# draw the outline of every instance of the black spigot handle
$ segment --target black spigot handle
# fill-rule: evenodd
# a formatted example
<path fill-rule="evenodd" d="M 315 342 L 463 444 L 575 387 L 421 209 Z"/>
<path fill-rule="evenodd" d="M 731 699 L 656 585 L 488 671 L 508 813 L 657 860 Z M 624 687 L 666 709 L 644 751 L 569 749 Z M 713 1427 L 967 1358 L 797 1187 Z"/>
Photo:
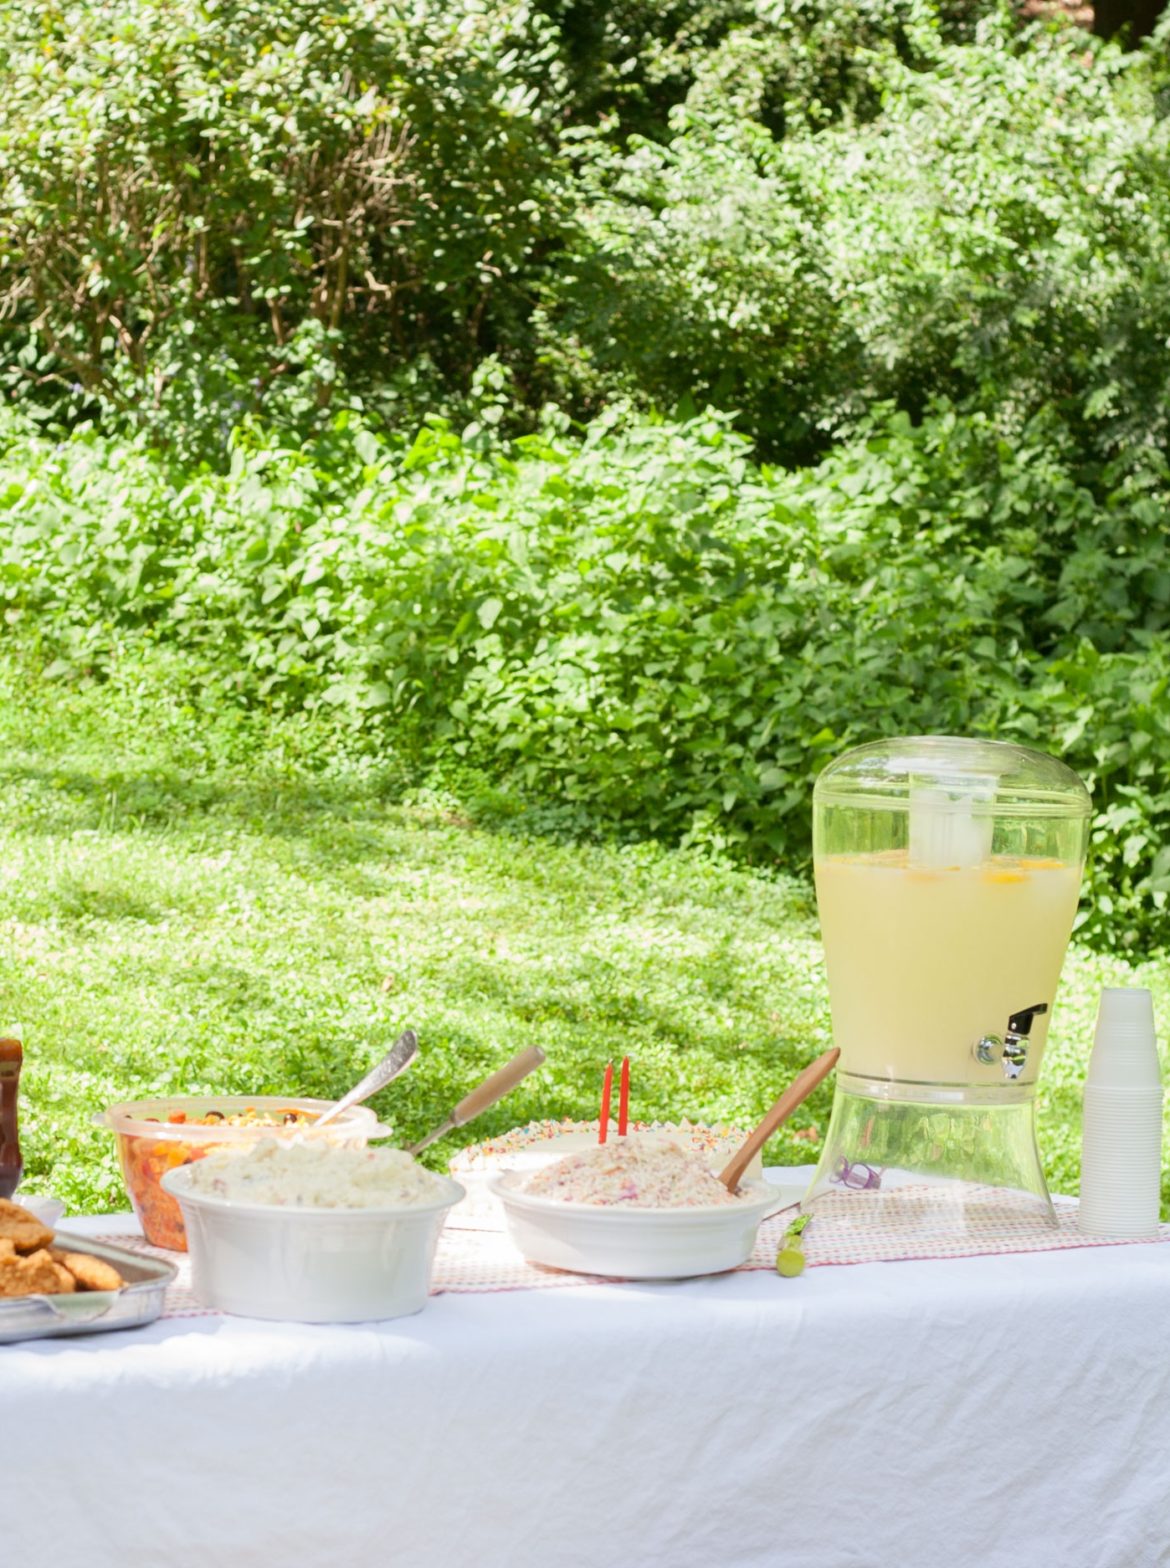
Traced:
<path fill-rule="evenodd" d="M 1029 1036 L 1034 1018 L 1047 1013 L 1049 1004 L 1041 1003 L 1023 1009 L 1009 1017 L 1008 1024 L 1009 1033 L 1018 1037 L 1026 1038 Z"/>

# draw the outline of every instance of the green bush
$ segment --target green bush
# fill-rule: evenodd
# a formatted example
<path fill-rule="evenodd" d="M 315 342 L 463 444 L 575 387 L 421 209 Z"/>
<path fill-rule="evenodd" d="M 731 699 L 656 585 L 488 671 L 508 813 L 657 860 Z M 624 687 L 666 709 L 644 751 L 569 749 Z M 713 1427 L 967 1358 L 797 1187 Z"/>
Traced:
<path fill-rule="evenodd" d="M 589 235 L 551 276 L 534 321 L 550 391 L 572 403 L 598 409 L 616 394 L 663 408 L 699 404 L 735 410 L 743 427 L 773 450 L 803 454 L 818 442 L 814 424 L 826 390 L 847 378 L 856 349 L 828 276 L 816 209 L 795 178 L 761 167 L 766 136 L 750 124 L 677 137 L 667 146 L 643 140 L 617 156 L 605 142 L 585 143 L 579 165 Z"/>
<path fill-rule="evenodd" d="M 852 406 L 863 410 L 867 396 L 893 397 L 914 412 L 943 392 L 999 417 L 1002 429 L 1018 431 L 1044 406 L 1057 406 L 1083 451 L 1110 459 L 1128 447 L 1165 441 L 1166 369 L 1148 341 L 1170 330 L 1170 295 L 1159 278 L 1170 233 L 1170 126 L 1162 115 L 1148 61 L 1086 48 L 1075 28 L 1015 36 L 1001 24 L 984 24 L 978 45 L 941 50 L 929 72 L 894 69 L 881 119 L 847 136 L 834 129 L 818 141 L 785 148 L 822 196 L 827 264 L 848 325 L 863 348 Z"/>
<path fill-rule="evenodd" d="M 0 387 L 62 422 L 92 417 L 222 461 L 229 430 L 251 415 L 303 432 L 343 405 L 395 428 L 431 408 L 460 409 L 485 358 L 511 375 L 510 429 L 531 429 L 549 399 L 589 418 L 616 397 L 674 412 L 712 405 L 731 412 L 765 458 L 807 462 L 889 399 L 917 418 L 937 396 L 995 415 L 1003 432 L 1017 435 L 1050 402 L 1086 453 L 1101 462 L 1166 440 L 1170 162 L 1166 43 L 1126 56 L 1070 27 L 1020 29 L 1013 13 L 973 0 L 433 0 L 294 0 L 275 10 L 263 0 L 73 0 L 58 9 L 0 0 L 6 92 L 0 103 Z"/>
<path fill-rule="evenodd" d="M 785 473 L 754 465 L 747 442 L 715 415 L 675 425 L 606 416 L 574 439 L 553 426 L 509 445 L 432 422 L 412 441 L 382 441 L 344 414 L 311 447 L 284 447 L 253 429 L 238 435 L 228 475 L 187 471 L 88 435 L 60 445 L 21 436 L 0 468 L 0 604 L 19 635 L 41 639 L 61 670 L 105 671 L 136 638 L 180 646 L 216 700 L 314 710 L 376 749 L 389 733 L 424 764 L 476 768 L 520 796 L 623 832 L 691 843 L 796 869 L 808 861 L 811 782 L 828 756 L 879 733 L 998 733 L 1066 756 L 1095 786 L 1095 938 L 1130 945 L 1161 930 L 1168 891 L 1170 580 L 1163 558 L 1169 479 L 1160 456 L 1110 472 L 1096 493 L 1075 467 L 1075 443 L 1052 417 L 1008 444 L 990 421 L 939 408 L 918 425 L 893 412 L 815 469 Z"/>
<path fill-rule="evenodd" d="M 1166 444 L 1170 389 L 1162 345 L 1170 336 L 1170 294 L 1162 260 L 1170 246 L 1170 123 L 1164 115 L 1161 59 L 1092 47 L 1076 28 L 1021 31 L 1008 13 L 980 22 L 971 42 L 950 43 L 931 6 L 905 5 L 804 13 L 798 27 L 733 29 L 706 59 L 661 141 L 591 132 L 578 140 L 579 223 L 544 282 L 536 326 L 551 394 L 595 409 L 616 393 L 672 409 L 692 398 L 733 411 L 765 455 L 791 462 L 865 421 L 875 401 L 893 400 L 916 417 L 939 395 L 996 416 L 1004 433 L 1019 434 L 1046 405 L 1056 405 L 1086 454 L 1107 462 L 1128 449 Z"/>
<path fill-rule="evenodd" d="M 4 0 L 0 6 L 6 90 L 0 102 L 0 365 L 11 393 L 66 414 L 110 411 L 182 443 L 204 427 L 227 429 L 255 407 L 288 421 L 359 392 L 373 396 L 422 356 L 463 381 L 491 343 L 496 312 L 507 318 L 535 250 L 558 225 L 547 189 L 553 164 L 550 117 L 558 101 L 557 39 L 526 0 L 420 0 L 416 3 L 235 0 L 127 0 L 101 7 L 80 0 L 49 10 L 24 0 Z"/>
<path fill-rule="evenodd" d="M 888 48 L 906 60 L 920 59 L 919 34 L 924 27 L 952 41 L 968 38 L 979 15 L 997 10 L 994 0 L 846 0 L 592 0 L 541 0 L 541 8 L 558 27 L 577 123 L 591 124 L 604 115 L 616 121 L 621 134 L 669 140 L 671 112 L 690 98 L 691 104 L 729 99 L 778 137 L 791 127 L 868 116 L 880 107 L 880 78 L 872 63 Z"/>

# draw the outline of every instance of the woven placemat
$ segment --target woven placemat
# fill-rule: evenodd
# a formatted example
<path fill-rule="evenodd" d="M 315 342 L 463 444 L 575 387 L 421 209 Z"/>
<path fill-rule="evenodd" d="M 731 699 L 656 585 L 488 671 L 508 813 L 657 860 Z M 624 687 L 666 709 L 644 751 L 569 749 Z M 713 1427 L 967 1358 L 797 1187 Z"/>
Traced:
<path fill-rule="evenodd" d="M 1002 1192 L 987 1187 L 967 1190 L 961 1226 L 943 1188 L 905 1187 L 884 1195 L 880 1206 L 844 1192 L 824 1194 L 803 1239 L 807 1267 L 1000 1255 L 1128 1244 L 1124 1239 L 1087 1237 L 1077 1230 L 1077 1200 L 1056 1198 L 1056 1227 L 1028 1210 L 1013 1211 Z M 440 1237 L 432 1278 L 431 1293 L 489 1293 L 615 1283 L 612 1278 L 574 1273 L 527 1263 L 512 1244 L 501 1213 L 481 1204 L 463 1214 L 457 1207 Z M 179 1276 L 167 1292 L 163 1318 L 221 1315 L 200 1303 L 191 1288 L 189 1257 L 150 1246 L 139 1234 L 102 1235 L 101 1240 L 177 1264 Z M 762 1222 L 751 1257 L 734 1272 L 771 1270 L 787 1227 L 796 1212 L 795 1204 Z M 1170 1223 L 1159 1226 L 1158 1241 L 1170 1241 Z"/>
<path fill-rule="evenodd" d="M 967 1186 L 960 1216 L 949 1188 L 937 1186 L 907 1186 L 883 1193 L 880 1204 L 850 1192 L 827 1192 L 818 1197 L 816 1212 L 805 1233 L 804 1250 L 808 1267 L 989 1256 L 1130 1244 L 1128 1238 L 1085 1236 L 1077 1227 L 1078 1201 L 1074 1198 L 1054 1197 L 1055 1227 L 1033 1207 L 998 1188 Z M 748 1268 L 772 1266 L 775 1256 L 774 1244 L 782 1236 L 792 1213 L 764 1223 Z M 1170 1241 L 1170 1223 L 1159 1226 L 1157 1237 L 1142 1239 Z"/>

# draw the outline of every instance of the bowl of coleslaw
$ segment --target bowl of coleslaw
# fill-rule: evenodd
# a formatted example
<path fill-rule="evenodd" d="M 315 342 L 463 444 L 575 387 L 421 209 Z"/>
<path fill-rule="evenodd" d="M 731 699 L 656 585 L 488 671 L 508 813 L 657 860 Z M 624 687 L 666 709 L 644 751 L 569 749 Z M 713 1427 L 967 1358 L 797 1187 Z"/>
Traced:
<path fill-rule="evenodd" d="M 584 1150 L 535 1172 L 507 1171 L 489 1179 L 489 1187 L 502 1202 L 512 1240 L 528 1262 L 579 1273 L 626 1279 L 675 1279 L 722 1272 L 737 1267 L 752 1255 L 760 1222 L 787 1200 L 765 1180 L 746 1180 L 731 1194 L 699 1158 L 676 1146 L 639 1147 L 628 1143 Z"/>

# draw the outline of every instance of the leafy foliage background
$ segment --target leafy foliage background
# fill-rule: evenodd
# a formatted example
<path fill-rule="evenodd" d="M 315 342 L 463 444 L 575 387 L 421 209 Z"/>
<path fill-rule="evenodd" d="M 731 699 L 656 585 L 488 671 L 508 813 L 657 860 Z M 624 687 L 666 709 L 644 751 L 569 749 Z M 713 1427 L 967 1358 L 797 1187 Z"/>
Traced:
<path fill-rule="evenodd" d="M 1078 484 L 1068 438 L 1044 421 L 1020 445 L 1001 440 L 991 422 L 940 408 L 919 424 L 892 413 L 813 469 L 786 471 L 756 465 L 747 441 L 712 414 L 681 424 L 610 414 L 580 438 L 548 428 L 508 444 L 432 421 L 412 440 L 386 441 L 345 414 L 313 445 L 285 446 L 256 430 L 238 435 L 227 474 L 191 471 L 93 434 L 61 445 L 25 436 L 16 464 L 1 469 L 0 591 L 10 625 L 45 640 L 59 672 L 112 670 L 134 639 L 179 646 L 192 657 L 191 677 L 229 702 L 322 713 L 358 747 L 405 746 L 435 769 L 473 768 L 503 788 L 494 811 L 553 802 L 551 825 L 570 835 L 613 827 L 799 868 L 808 860 L 810 783 L 829 756 L 872 735 L 933 731 L 1009 735 L 1067 756 L 1094 788 L 1098 812 L 1092 921 L 1099 937 L 1132 945 L 1160 934 L 1170 877 L 1166 847 L 1170 581 L 1165 554 L 1166 476 L 1162 463 L 1118 472 L 1102 502 Z"/>
<path fill-rule="evenodd" d="M 4 390 L 0 587 L 7 627 L 59 674 L 106 676 L 135 649 L 167 646 L 220 702 L 314 714 L 345 747 L 400 748 L 475 795 L 482 813 L 536 812 L 549 831 L 653 836 L 799 869 L 807 858 L 809 784 L 827 756 L 878 733 L 946 730 L 1018 737 L 1067 757 L 1094 787 L 1097 812 L 1090 932 L 1103 944 L 1165 941 L 1170 573 L 1166 565 L 1170 208 L 1167 33 L 1129 54 L 1062 25 L 1021 27 L 1011 10 L 956 0 L 542 0 L 288 0 L 78 0 L 51 8 L 0 0 L 0 385 Z"/>

